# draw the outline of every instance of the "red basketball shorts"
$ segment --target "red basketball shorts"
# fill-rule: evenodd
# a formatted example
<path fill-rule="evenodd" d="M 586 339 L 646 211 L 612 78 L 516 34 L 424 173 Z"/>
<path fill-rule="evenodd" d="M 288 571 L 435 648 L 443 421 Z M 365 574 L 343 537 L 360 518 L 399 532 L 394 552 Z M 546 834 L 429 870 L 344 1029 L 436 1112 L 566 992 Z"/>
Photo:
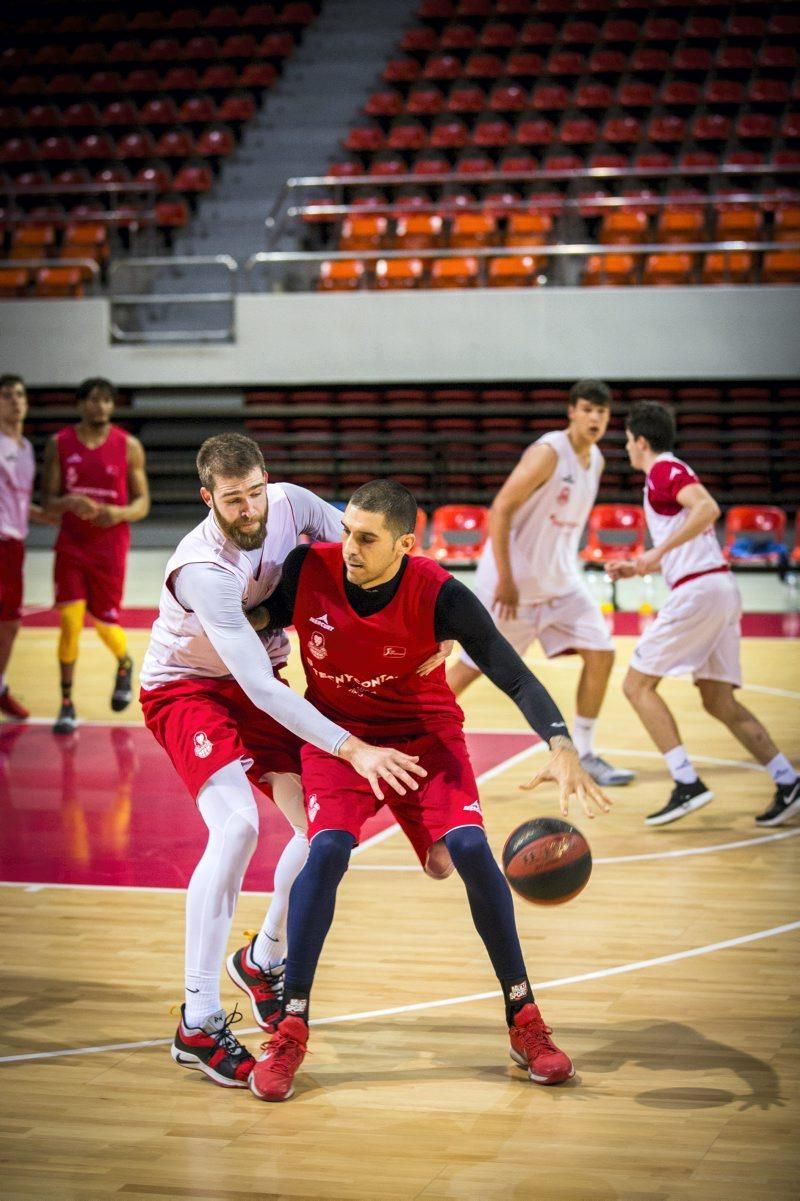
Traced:
<path fill-rule="evenodd" d="M 300 739 L 253 704 L 237 682 L 231 679 L 187 678 L 186 680 L 139 692 L 146 726 L 166 752 L 193 797 L 215 772 L 233 762 L 241 760 L 251 781 L 269 796 L 270 788 L 260 780 L 267 773 L 300 772 Z"/>
<path fill-rule="evenodd" d="M 99 551 L 90 544 L 85 548 L 71 546 L 56 548 L 54 565 L 55 604 L 62 605 L 77 601 L 86 601 L 89 613 L 97 620 L 109 624 L 118 623 L 124 587 L 127 557 L 127 542 L 117 547 L 111 547 Z"/>
<path fill-rule="evenodd" d="M 0 539 L 0 621 L 17 621 L 21 615 L 23 587 L 24 542 L 14 539 Z"/>
<path fill-rule="evenodd" d="M 358 843 L 363 824 L 386 804 L 408 838 L 424 868 L 430 846 L 452 829 L 468 825 L 483 826 L 478 791 L 462 730 L 457 727 L 415 738 L 394 739 L 389 732 L 381 740 L 369 739 L 373 743 L 394 747 L 410 755 L 418 755 L 420 763 L 428 772 L 417 791 L 400 796 L 382 782 L 385 803 L 376 799 L 367 780 L 358 775 L 347 762 L 331 756 L 306 743 L 302 749 L 302 775 L 310 839 L 324 830 L 347 830 Z"/>

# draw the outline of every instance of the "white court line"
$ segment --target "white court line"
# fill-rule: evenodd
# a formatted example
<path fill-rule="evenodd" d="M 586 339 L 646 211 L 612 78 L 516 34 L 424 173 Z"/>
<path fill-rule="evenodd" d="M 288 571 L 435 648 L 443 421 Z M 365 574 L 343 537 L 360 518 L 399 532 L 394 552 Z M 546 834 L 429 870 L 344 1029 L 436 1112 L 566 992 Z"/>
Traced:
<path fill-rule="evenodd" d="M 78 718 L 77 731 L 84 727 L 104 727 L 111 729 L 118 727 L 129 728 L 145 728 L 141 720 L 114 720 L 86 719 Z M 21 723 L 25 726 L 51 726 L 55 720 L 55 716 L 45 717 L 39 717 L 31 716 Z"/>
<path fill-rule="evenodd" d="M 556 988 L 643 970 L 740 946 L 800 929 L 800 920 L 678 952 L 553 980 L 533 982 L 534 991 Z M 310 1020 L 312 1026 L 346 1023 L 475 1002 L 501 996 L 500 989 L 485 992 L 329 1017 Z M 0 1064 L 120 1051 L 130 1051 L 171 1044 L 172 1038 L 56 1050 L 0 1057 Z M 242 1035 L 262 1033 L 258 1026 L 241 1030 Z"/>
<path fill-rule="evenodd" d="M 800 836 L 800 827 L 743 840 L 694 848 L 684 848 L 666 851 L 619 856 L 593 858 L 593 865 L 601 864 L 605 865 L 640 861 L 659 860 L 709 854 L 740 849 L 761 844 Z M 383 872 L 399 871 L 408 872 L 419 872 L 419 865 L 374 865 L 361 864 L 353 866 L 352 870 Z"/>

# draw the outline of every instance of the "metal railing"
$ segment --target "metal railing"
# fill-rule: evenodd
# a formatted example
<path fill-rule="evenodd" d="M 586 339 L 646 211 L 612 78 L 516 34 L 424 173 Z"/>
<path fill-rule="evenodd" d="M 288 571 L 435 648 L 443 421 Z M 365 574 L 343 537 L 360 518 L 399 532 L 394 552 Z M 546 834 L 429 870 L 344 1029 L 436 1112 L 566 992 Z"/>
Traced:
<path fill-rule="evenodd" d="M 244 267 L 245 278 L 252 284 L 260 267 L 266 269 L 268 281 L 274 290 L 302 291 L 317 288 L 318 272 L 302 272 L 289 278 L 272 269 L 287 265 L 313 264 L 318 267 L 322 262 L 358 260 L 366 264 L 374 264 L 383 260 L 406 260 L 475 259 L 478 263 L 478 286 L 486 282 L 486 265 L 489 260 L 500 257 L 531 257 L 535 259 L 580 260 L 596 256 L 603 259 L 609 256 L 629 254 L 639 260 L 650 254 L 669 253 L 706 254 L 710 252 L 734 253 L 738 252 L 761 253 L 772 251 L 800 251 L 800 241 L 787 242 L 730 240 L 714 242 L 600 244 L 592 243 L 550 243 L 515 246 L 500 245 L 464 248 L 394 249 L 304 252 L 276 251 L 259 252 L 249 257 Z M 541 271 L 539 277 L 539 283 L 552 282 L 552 277 Z M 579 282 L 577 270 L 575 282 Z"/>
<path fill-rule="evenodd" d="M 220 254 L 192 256 L 153 256 L 122 259 L 112 263 L 109 269 L 109 293 L 112 341 L 126 343 L 151 342 L 231 342 L 235 340 L 235 299 L 238 289 L 239 264 L 232 256 Z M 198 286 L 197 290 L 171 290 L 168 277 L 209 268 L 213 274 L 222 269 L 228 287 L 218 290 L 210 289 L 196 273 L 193 280 Z M 198 328 L 194 321 L 197 306 L 219 305 L 219 324 Z M 188 324 L 182 325 L 180 319 L 189 317 Z"/>

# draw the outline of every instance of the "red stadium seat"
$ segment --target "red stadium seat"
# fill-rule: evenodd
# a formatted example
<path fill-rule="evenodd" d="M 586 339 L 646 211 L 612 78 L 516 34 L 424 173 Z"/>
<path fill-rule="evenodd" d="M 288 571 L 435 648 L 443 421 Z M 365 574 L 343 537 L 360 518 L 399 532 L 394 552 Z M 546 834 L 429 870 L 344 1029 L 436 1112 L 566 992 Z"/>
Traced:
<path fill-rule="evenodd" d="M 783 542 L 785 537 L 787 518 L 785 510 L 775 506 L 755 505 L 735 506 L 728 511 L 725 518 L 723 552 L 726 560 L 750 567 L 776 567 L 780 564 L 781 556 L 777 551 L 761 551 L 755 550 L 750 554 L 740 555 L 732 553 L 734 544 L 739 537 L 762 538 L 766 541 Z"/>
<path fill-rule="evenodd" d="M 481 506 L 459 505 L 446 505 L 438 508 L 432 513 L 430 529 L 430 542 L 427 552 L 429 556 L 445 566 L 477 562 L 488 535 L 488 509 Z"/>
<path fill-rule="evenodd" d="M 593 507 L 587 526 L 587 543 L 580 552 L 580 558 L 585 562 L 601 565 L 609 562 L 636 557 L 644 552 L 646 527 L 645 514 L 641 506 L 626 504 L 598 504 Z"/>

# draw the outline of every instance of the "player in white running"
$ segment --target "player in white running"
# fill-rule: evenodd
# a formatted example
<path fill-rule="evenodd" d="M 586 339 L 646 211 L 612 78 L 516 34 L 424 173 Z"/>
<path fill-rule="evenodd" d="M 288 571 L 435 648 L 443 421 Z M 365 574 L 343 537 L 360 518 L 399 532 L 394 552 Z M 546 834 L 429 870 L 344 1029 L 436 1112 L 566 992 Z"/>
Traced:
<path fill-rule="evenodd" d="M 668 824 L 707 804 L 714 796 L 698 776 L 684 748 L 675 719 L 657 690 L 662 677 L 691 673 L 707 712 L 727 726 L 736 739 L 770 772 L 776 788 L 771 806 L 754 820 L 761 826 L 778 826 L 800 812 L 800 777 L 758 718 L 736 699 L 734 690 L 741 686 L 740 653 L 741 599 L 737 585 L 721 553 L 714 526 L 720 508 L 690 467 L 671 452 L 676 438 L 673 412 L 654 400 L 636 403 L 626 421 L 626 447 L 632 467 L 645 472 L 644 507 L 653 547 L 635 560 L 610 564 L 609 571 L 615 579 L 661 571 L 671 593 L 657 617 L 638 642 L 622 689 L 665 759 L 675 786 L 665 806 L 645 819 L 648 825 Z"/>
<path fill-rule="evenodd" d="M 602 381 L 581 380 L 569 391 L 568 428 L 543 435 L 527 449 L 492 503 L 489 521 L 490 536 L 478 563 L 474 592 L 492 614 L 498 628 L 521 656 L 537 638 L 548 658 L 576 652 L 584 662 L 578 684 L 572 736 L 584 769 L 601 787 L 629 784 L 635 773 L 612 766 L 593 751 L 594 732 L 614 661 L 613 643 L 600 612 L 587 590 L 578 561 L 579 540 L 596 499 L 604 461 L 597 444 L 604 435 L 610 418 L 611 392 Z M 463 649 L 459 659 L 448 671 L 447 680 L 457 697 L 482 674 Z"/>

